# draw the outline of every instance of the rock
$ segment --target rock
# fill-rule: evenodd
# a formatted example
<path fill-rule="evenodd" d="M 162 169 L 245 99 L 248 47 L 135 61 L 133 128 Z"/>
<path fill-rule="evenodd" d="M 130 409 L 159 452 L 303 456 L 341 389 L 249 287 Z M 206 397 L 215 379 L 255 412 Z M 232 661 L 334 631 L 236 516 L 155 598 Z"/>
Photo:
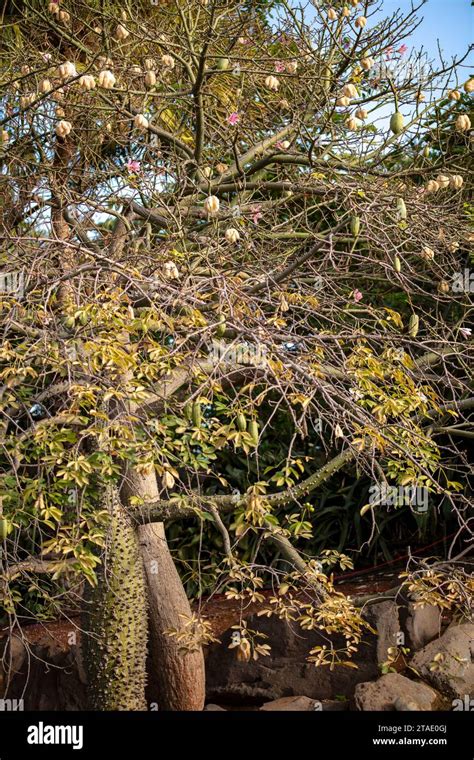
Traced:
<path fill-rule="evenodd" d="M 443 705 L 440 695 L 429 686 L 423 683 L 413 681 L 397 673 L 390 673 L 383 676 L 376 681 L 358 684 L 355 690 L 355 701 L 357 709 L 364 711 L 392 711 L 397 709 L 430 711 L 431 710 L 442 709 Z"/>
<path fill-rule="evenodd" d="M 398 638 L 400 631 L 400 625 L 398 605 L 394 602 L 390 601 L 385 601 L 372 604 L 366 611 L 364 616 L 373 628 L 377 629 L 377 644 L 376 648 L 378 664 L 386 662 L 388 658 L 388 648 L 398 646 Z"/>
<path fill-rule="evenodd" d="M 204 711 L 227 711 L 222 707 L 216 704 L 210 703 L 206 705 L 205 704 Z"/>
<path fill-rule="evenodd" d="M 451 625 L 440 638 L 428 644 L 415 655 L 410 664 L 418 674 L 429 682 L 442 693 L 454 698 L 474 697 L 474 665 L 472 661 L 474 654 L 474 624 L 467 623 L 459 625 Z M 433 659 L 438 655 L 442 655 L 438 660 Z"/>
<path fill-rule="evenodd" d="M 288 623 L 275 617 L 258 617 L 254 615 L 247 619 L 249 628 L 267 635 L 268 639 L 264 641 L 272 647 L 271 655 L 247 662 L 238 661 L 234 650 L 227 649 L 231 639 L 231 630 L 221 635 L 221 642 L 209 645 L 206 661 L 207 700 L 230 705 L 239 704 L 255 705 L 284 697 L 304 695 L 315 700 L 330 700 L 339 694 L 351 698 L 357 683 L 375 678 L 380 673 L 377 664 L 376 637 L 368 631 L 353 659 L 358 669 L 335 667 L 332 671 L 326 667 L 318 667 L 306 661 L 311 647 L 328 644 L 328 638 L 317 631 L 305 631 L 296 623 Z M 330 638 L 336 648 L 343 646 L 344 641 L 334 636 Z"/>
<path fill-rule="evenodd" d="M 265 703 L 260 709 L 262 711 L 314 711 L 315 707 L 315 701 L 305 696 L 293 696 L 282 698 Z"/>
<path fill-rule="evenodd" d="M 407 616 L 404 624 L 408 638 L 407 644 L 412 651 L 417 651 L 423 647 L 428 643 L 440 635 L 441 613 L 438 607 L 431 605 L 426 605 L 422 607 L 416 606 L 414 602 L 409 602 L 407 609 Z"/>

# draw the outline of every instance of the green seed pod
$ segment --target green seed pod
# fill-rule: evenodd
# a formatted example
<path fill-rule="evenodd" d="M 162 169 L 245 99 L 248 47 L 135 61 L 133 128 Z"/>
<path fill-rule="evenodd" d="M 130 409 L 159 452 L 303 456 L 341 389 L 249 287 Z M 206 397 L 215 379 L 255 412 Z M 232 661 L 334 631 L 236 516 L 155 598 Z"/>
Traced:
<path fill-rule="evenodd" d="M 399 197 L 398 199 L 397 197 L 397 213 L 400 220 L 406 220 L 407 218 L 407 211 L 405 202 L 403 198 Z"/>
<path fill-rule="evenodd" d="M 193 410 L 193 406 L 191 402 L 187 402 L 184 408 L 184 414 L 187 420 L 191 422 L 193 418 L 192 412 Z"/>
<path fill-rule="evenodd" d="M 73 316 L 69 316 L 64 319 L 64 326 L 69 329 L 70 329 L 74 328 L 75 324 L 75 319 Z"/>
<path fill-rule="evenodd" d="M 401 271 L 401 261 L 399 257 L 397 256 L 395 256 L 394 263 L 394 267 L 396 272 L 400 273 Z"/>
<path fill-rule="evenodd" d="M 351 232 L 354 237 L 358 237 L 360 230 L 360 218 L 357 216 L 353 216 L 351 219 Z"/>
<path fill-rule="evenodd" d="M 430 156 L 430 148 L 427 146 L 426 146 L 423 151 L 423 155 L 425 158 L 429 158 Z"/>
<path fill-rule="evenodd" d="M 196 402 L 195 402 L 192 407 L 192 420 L 194 424 L 197 428 L 201 426 L 201 407 L 200 403 Z"/>
<path fill-rule="evenodd" d="M 404 127 L 404 118 L 402 114 L 398 111 L 391 116 L 390 122 L 390 129 L 395 135 L 399 135 L 403 131 Z"/>
<path fill-rule="evenodd" d="M 0 540 L 4 540 L 9 534 L 13 529 L 12 525 L 6 518 L 2 517 L 1 519 L 0 517 Z"/>
<path fill-rule="evenodd" d="M 88 323 L 89 319 L 89 315 L 85 312 L 81 312 L 79 319 L 81 324 L 84 325 L 85 325 Z"/>
<path fill-rule="evenodd" d="M 418 333 L 419 327 L 419 318 L 417 315 L 413 314 L 410 318 L 408 329 L 408 332 L 411 337 L 416 337 Z"/>
<path fill-rule="evenodd" d="M 219 337 L 223 337 L 225 333 L 226 329 L 226 323 L 225 316 L 221 315 L 219 319 L 219 323 L 216 329 L 216 336 Z"/>
<path fill-rule="evenodd" d="M 255 446 L 258 446 L 259 440 L 259 428 L 258 424 L 256 420 L 251 420 L 249 424 L 248 431 L 249 432 Z"/>
<path fill-rule="evenodd" d="M 229 59 L 225 57 L 222 57 L 217 60 L 216 67 L 218 70 L 223 71 L 227 70 L 229 67 L 230 63 Z"/>
<path fill-rule="evenodd" d="M 239 413 L 236 418 L 237 425 L 238 429 L 242 432 L 246 431 L 247 427 L 247 422 L 244 414 L 243 413 Z"/>

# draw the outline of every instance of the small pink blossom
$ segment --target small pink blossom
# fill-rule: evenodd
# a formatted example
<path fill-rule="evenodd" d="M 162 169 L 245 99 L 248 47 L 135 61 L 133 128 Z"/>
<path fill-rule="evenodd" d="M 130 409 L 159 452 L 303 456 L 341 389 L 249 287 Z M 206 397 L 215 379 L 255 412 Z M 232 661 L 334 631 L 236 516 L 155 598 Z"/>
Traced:
<path fill-rule="evenodd" d="M 131 173 L 136 173 L 140 172 L 141 166 L 140 162 L 139 161 L 130 159 L 127 163 L 126 168 L 127 166 L 127 170 Z"/>
<path fill-rule="evenodd" d="M 363 298 L 363 295 L 361 291 L 357 289 L 355 289 L 352 294 L 354 302 L 357 303 Z"/>
<path fill-rule="evenodd" d="M 466 339 L 471 337 L 472 333 L 472 329 L 470 328 L 460 328 L 459 331 L 463 337 L 464 338 Z"/>
<path fill-rule="evenodd" d="M 256 206 L 255 206 L 251 209 L 252 217 L 254 224 L 258 224 L 258 222 L 262 216 L 261 208 L 262 207 L 258 205 Z"/>
<path fill-rule="evenodd" d="M 285 71 L 285 64 L 281 61 L 276 61 L 275 64 L 275 71 L 278 73 Z"/>
<path fill-rule="evenodd" d="M 403 55 L 408 51 L 408 47 L 406 44 L 402 44 L 397 50 L 396 52 L 402 55 Z"/>
<path fill-rule="evenodd" d="M 239 122 L 240 118 L 239 114 L 237 112 L 233 112 L 227 117 L 227 121 L 230 125 L 234 126 L 235 125 Z"/>

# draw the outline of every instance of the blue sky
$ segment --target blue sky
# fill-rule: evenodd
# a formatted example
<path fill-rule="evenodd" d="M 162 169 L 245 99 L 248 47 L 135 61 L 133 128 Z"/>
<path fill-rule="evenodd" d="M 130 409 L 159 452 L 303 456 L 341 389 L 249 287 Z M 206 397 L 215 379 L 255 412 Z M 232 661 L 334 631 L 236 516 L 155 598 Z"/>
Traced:
<path fill-rule="evenodd" d="M 439 38 L 441 50 L 448 56 L 458 55 L 465 51 L 474 40 L 474 9 L 471 5 L 471 0 L 430 0 L 421 8 L 417 15 L 423 17 L 423 21 L 406 43 L 412 47 L 418 49 L 422 46 L 432 56 L 437 58 L 438 54 L 437 42 Z M 411 8 L 411 0 L 383 0 L 383 15 L 387 16 L 399 9 L 405 12 Z M 474 58 L 470 56 L 471 70 L 474 69 Z"/>

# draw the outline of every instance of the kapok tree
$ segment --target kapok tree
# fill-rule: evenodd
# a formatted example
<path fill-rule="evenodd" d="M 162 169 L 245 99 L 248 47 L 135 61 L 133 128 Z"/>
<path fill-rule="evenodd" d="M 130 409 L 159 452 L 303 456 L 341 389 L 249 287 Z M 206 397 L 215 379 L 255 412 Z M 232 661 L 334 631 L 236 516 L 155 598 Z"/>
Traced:
<path fill-rule="evenodd" d="M 192 612 L 166 541 L 165 523 L 189 520 L 204 550 L 209 532 L 219 534 L 220 557 L 214 557 L 213 586 L 243 603 L 259 600 L 264 582 L 276 589 L 268 610 L 312 628 L 345 635 L 346 648 L 317 647 L 309 656 L 318 665 L 350 660 L 366 626 L 354 602 L 335 591 L 326 570 L 349 559 L 330 551 L 316 558 L 305 551 L 317 510 L 317 490 L 341 470 L 369 473 L 377 482 L 425 488 L 458 516 L 457 547 L 472 539 L 472 524 L 462 480 L 468 466 L 463 445 L 467 415 L 474 403 L 468 374 L 470 292 L 450 285 L 467 267 L 470 209 L 463 192 L 470 124 L 468 96 L 474 89 L 459 60 L 434 67 L 403 44 L 418 23 L 415 10 L 380 20 L 373 2 L 317 3 L 303 11 L 296 2 L 172 1 L 166 3 L 16 2 L 7 3 L 0 74 L 2 87 L 1 365 L 1 598 L 5 625 L 18 632 L 26 618 L 63 616 L 80 607 L 92 708 L 144 710 L 147 645 L 163 709 L 197 709 L 205 699 L 202 645 L 213 638 L 202 608 Z M 446 606 L 463 605 L 466 579 L 452 571 L 450 587 L 435 571 L 412 578 L 412 591 Z M 243 659 L 268 654 L 268 645 L 243 622 L 232 641 Z M 315 430 L 323 435 L 323 461 L 298 452 Z M 249 459 L 245 488 L 233 484 L 230 465 L 236 455 Z M 375 530 L 382 506 L 375 502 L 362 511 Z M 258 538 L 253 556 L 243 558 L 242 545 L 250 535 Z M 281 461 L 266 466 L 276 446 L 284 448 Z M 192 569 L 198 584 L 204 560 Z"/>

